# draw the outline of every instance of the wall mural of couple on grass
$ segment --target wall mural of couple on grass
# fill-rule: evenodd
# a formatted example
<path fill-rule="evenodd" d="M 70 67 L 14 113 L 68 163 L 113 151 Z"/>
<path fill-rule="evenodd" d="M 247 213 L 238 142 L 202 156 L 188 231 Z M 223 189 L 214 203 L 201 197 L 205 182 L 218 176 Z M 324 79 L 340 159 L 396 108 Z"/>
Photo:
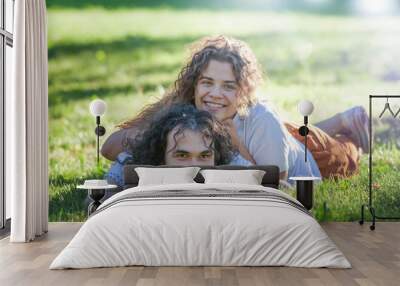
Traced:
<path fill-rule="evenodd" d="M 124 162 L 149 165 L 208 165 L 221 164 L 244 165 L 277 165 L 280 169 L 281 179 L 294 183 L 288 178 L 298 176 L 309 176 L 329 178 L 343 178 L 358 172 L 361 153 L 369 153 L 368 116 L 363 107 L 359 106 L 349 109 L 310 127 L 308 160 L 305 162 L 303 139 L 298 131 L 299 125 L 291 122 L 284 123 L 268 103 L 261 103 L 256 95 L 256 90 L 262 77 L 261 70 L 254 54 L 245 42 L 225 36 L 215 36 L 201 39 L 192 46 L 192 53 L 188 62 L 181 70 L 172 88 L 157 102 L 145 107 L 139 115 L 121 124 L 121 130 L 111 135 L 102 147 L 102 155 L 115 162 L 108 173 L 107 178 L 112 183 L 123 185 L 122 171 Z"/>
<path fill-rule="evenodd" d="M 75 187 L 87 179 L 106 178 L 111 183 L 123 185 L 122 170 L 124 164 L 163 165 L 278 165 L 281 179 L 293 185 L 292 176 L 313 176 L 325 178 L 315 186 L 313 213 L 318 220 L 354 221 L 359 219 L 361 205 L 368 201 L 368 167 L 369 137 L 367 108 L 369 94 L 399 92 L 400 74 L 400 41 L 398 37 L 400 20 L 397 15 L 381 15 L 377 18 L 354 11 L 333 0 L 319 12 L 308 5 L 292 7 L 287 3 L 273 9 L 266 3 L 263 8 L 251 9 L 251 0 L 245 12 L 233 6 L 229 9 L 217 9 L 207 4 L 201 9 L 197 6 L 159 6 L 157 0 L 149 8 L 115 1 L 112 7 L 103 1 L 56 1 L 48 0 L 49 44 L 49 93 L 50 221 L 80 221 L 86 218 L 85 193 L 77 191 Z M 386 216 L 396 215 L 400 210 L 400 194 L 397 181 L 400 164 L 400 127 L 396 120 L 378 117 L 384 105 L 384 101 L 375 105 L 376 114 L 372 115 L 375 178 L 373 179 L 377 211 Z M 100 142 L 102 158 L 98 167 L 95 158 L 96 138 L 93 133 L 93 118 L 88 111 L 89 103 L 96 98 L 104 100 L 109 108 L 102 120 L 107 132 Z M 308 151 L 305 163 L 304 138 L 297 131 L 304 121 L 296 107 L 302 99 L 313 101 L 315 108 L 309 119 Z M 295 196 L 295 188 L 284 188 L 285 192 Z M 396 111 L 400 102 L 393 100 L 391 104 Z"/>

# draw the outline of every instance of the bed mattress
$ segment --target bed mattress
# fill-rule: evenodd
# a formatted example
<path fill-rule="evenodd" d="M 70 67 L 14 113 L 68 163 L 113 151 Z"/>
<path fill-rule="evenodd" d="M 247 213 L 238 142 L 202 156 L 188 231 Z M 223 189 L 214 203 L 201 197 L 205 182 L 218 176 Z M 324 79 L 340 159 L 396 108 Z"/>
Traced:
<path fill-rule="evenodd" d="M 84 224 L 72 240 L 51 264 L 50 269 L 110 267 L 134 265 L 155 266 L 277 266 L 351 268 L 350 264 L 343 254 L 311 215 L 298 201 L 281 191 L 271 188 L 254 185 L 226 184 L 200 184 L 194 183 L 157 186 L 142 186 L 125 190 L 106 200 L 99 208 Z"/>

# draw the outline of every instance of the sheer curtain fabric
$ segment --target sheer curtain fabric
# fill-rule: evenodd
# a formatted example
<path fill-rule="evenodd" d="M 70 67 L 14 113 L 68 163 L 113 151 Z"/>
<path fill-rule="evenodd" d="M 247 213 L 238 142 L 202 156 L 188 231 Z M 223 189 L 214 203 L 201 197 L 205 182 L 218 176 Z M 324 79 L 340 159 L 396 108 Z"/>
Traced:
<path fill-rule="evenodd" d="M 15 23 L 14 54 L 13 93 L 8 102 L 10 107 L 7 118 L 7 136 L 9 136 L 6 161 L 8 166 L 7 187 L 11 188 L 11 231 L 10 242 L 28 242 L 48 231 L 48 225 L 48 80 L 47 45 L 47 28 L 45 0 L 20 0 L 15 2 Z"/>

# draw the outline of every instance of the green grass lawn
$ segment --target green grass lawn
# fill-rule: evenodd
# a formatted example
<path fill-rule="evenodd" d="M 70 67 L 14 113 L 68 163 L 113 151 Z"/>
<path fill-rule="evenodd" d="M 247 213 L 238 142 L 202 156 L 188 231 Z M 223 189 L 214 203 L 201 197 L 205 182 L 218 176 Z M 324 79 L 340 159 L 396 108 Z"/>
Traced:
<path fill-rule="evenodd" d="M 387 94 L 399 93 L 400 81 L 400 36 L 400 18 L 375 19 L 287 12 L 199 10 L 181 9 L 145 8 L 137 9 L 129 7 L 111 10 L 96 8 L 64 9 L 48 8 L 49 88 L 50 214 L 51 221 L 84 221 L 86 212 L 84 205 L 85 193 L 74 188 L 86 178 L 101 177 L 110 163 L 103 158 L 100 169 L 96 168 L 95 152 L 94 118 L 89 114 L 88 105 L 93 98 L 99 97 L 107 101 L 108 110 L 103 120 L 108 136 L 114 129 L 116 124 L 136 114 L 145 104 L 154 100 L 160 95 L 160 89 L 169 87 L 176 78 L 180 68 L 187 55 L 186 46 L 203 35 L 226 34 L 247 41 L 256 54 L 265 73 L 265 82 L 259 93 L 261 98 L 270 99 L 277 107 L 284 118 L 301 122 L 301 118 L 296 109 L 299 100 L 305 98 L 313 101 L 316 109 L 310 122 L 316 122 L 354 105 L 368 106 L 368 95 L 372 93 Z M 360 204 L 367 201 L 367 158 L 363 158 L 362 170 L 359 176 L 339 181 L 326 181 L 317 187 L 314 212 L 319 220 L 358 220 Z M 377 189 L 376 200 L 379 214 L 392 215 L 400 211 L 400 193 L 397 186 L 400 154 L 398 149 L 379 144 L 376 154 Z M 384 104 L 377 104 L 377 111 Z M 327 202 L 327 208 L 323 208 L 323 202 Z"/>

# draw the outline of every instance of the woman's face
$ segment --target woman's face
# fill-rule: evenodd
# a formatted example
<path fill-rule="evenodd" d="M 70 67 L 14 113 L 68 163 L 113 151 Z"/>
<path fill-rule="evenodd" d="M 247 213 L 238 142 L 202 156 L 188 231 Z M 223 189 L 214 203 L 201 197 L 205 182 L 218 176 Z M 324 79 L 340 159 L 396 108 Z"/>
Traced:
<path fill-rule="evenodd" d="M 205 69 L 200 75 L 195 88 L 195 105 L 197 109 L 210 112 L 217 120 L 221 121 L 233 118 L 237 111 L 237 101 L 238 85 L 234 75 L 232 66 L 230 63 L 216 60 L 210 60 L 210 61 Z"/>
<path fill-rule="evenodd" d="M 170 131 L 167 137 L 167 142 L 165 158 L 165 164 L 168 165 L 182 166 L 201 165 L 213 166 L 215 164 L 214 155 L 214 150 L 210 147 L 212 143 L 212 139 L 201 132 L 187 129 L 177 135 L 178 127 L 176 127 L 171 131 Z"/>

